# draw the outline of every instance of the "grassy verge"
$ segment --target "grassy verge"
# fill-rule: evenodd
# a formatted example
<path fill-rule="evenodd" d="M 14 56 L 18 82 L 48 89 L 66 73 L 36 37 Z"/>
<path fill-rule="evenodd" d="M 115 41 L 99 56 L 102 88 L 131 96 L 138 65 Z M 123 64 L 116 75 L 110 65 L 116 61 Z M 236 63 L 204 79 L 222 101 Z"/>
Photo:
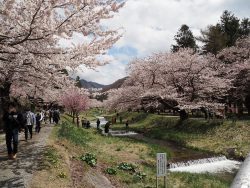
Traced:
<path fill-rule="evenodd" d="M 45 187 L 50 188 L 57 187 L 66 188 L 71 187 L 72 183 L 70 171 L 69 161 L 69 157 L 68 154 L 63 147 L 61 147 L 56 138 L 57 131 L 56 127 L 52 132 L 48 139 L 46 148 L 44 149 L 42 162 L 39 164 L 40 170 L 35 172 L 33 175 L 32 180 L 30 187 L 35 188 L 43 188 Z"/>
<path fill-rule="evenodd" d="M 0 144 L 3 143 L 4 143 L 5 139 L 5 134 L 0 134 Z"/>
<path fill-rule="evenodd" d="M 76 152 L 74 157 L 80 160 L 80 156 L 88 154 L 94 154 L 97 164 L 93 167 L 88 167 L 101 172 L 104 174 L 113 182 L 117 182 L 116 187 L 142 188 L 143 187 L 155 187 L 155 157 L 157 152 L 166 152 L 170 158 L 171 156 L 170 152 L 164 148 L 152 144 L 148 144 L 127 138 L 121 138 L 101 136 L 95 129 L 86 129 L 78 128 L 70 123 L 64 116 L 62 126 L 57 131 L 57 135 L 61 143 L 62 141 L 69 150 Z M 221 188 L 229 186 L 231 180 L 226 179 L 221 176 L 217 176 L 206 174 L 175 173 L 174 173 L 169 173 L 168 180 L 168 187 L 183 187 L 187 188 L 198 187 L 216 187 Z M 110 174 L 106 173 L 109 167 Z M 123 168 L 117 166 L 119 166 L 126 166 Z M 130 164 L 133 167 L 129 168 Z M 81 162 L 85 165 L 87 163 Z M 116 175 L 109 175 L 113 173 Z M 86 162 L 86 157 L 84 159 Z"/>
<path fill-rule="evenodd" d="M 208 121 L 203 119 L 193 118 L 180 122 L 178 117 L 172 116 L 165 116 L 153 114 L 132 112 L 125 112 L 118 115 L 122 116 L 124 120 L 129 120 L 130 124 L 128 129 L 143 133 L 144 135 L 149 137 L 154 138 L 165 140 L 171 140 L 191 148 L 223 154 L 229 156 L 236 158 L 241 158 L 246 156 L 250 150 L 250 120 L 239 120 L 235 122 L 230 121 L 226 120 L 225 121 L 219 120 L 212 120 Z M 125 125 L 118 123 L 112 125 L 111 129 L 125 129 Z M 109 119 L 115 116 L 115 114 L 105 116 Z M 230 150 L 232 151 L 233 148 L 234 152 L 230 154 Z"/>

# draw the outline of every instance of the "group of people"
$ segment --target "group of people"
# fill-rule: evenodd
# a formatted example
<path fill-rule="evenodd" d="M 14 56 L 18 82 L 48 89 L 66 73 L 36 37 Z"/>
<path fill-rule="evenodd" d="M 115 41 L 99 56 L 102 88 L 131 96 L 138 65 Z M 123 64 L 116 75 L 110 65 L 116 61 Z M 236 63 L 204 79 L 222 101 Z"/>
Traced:
<path fill-rule="evenodd" d="M 109 131 L 111 124 L 115 124 L 116 122 L 116 117 L 112 117 L 111 121 L 106 122 L 106 124 L 104 126 L 104 131 L 105 133 L 109 133 Z M 90 121 L 83 117 L 81 120 L 82 124 L 82 127 L 84 128 L 88 128 L 92 127 L 90 125 Z M 99 118 L 97 118 L 96 122 L 96 126 L 97 130 L 100 130 L 100 126 L 101 122 Z M 129 126 L 129 122 L 127 119 L 125 122 L 126 130 L 128 130 Z M 122 123 L 122 116 L 120 116 L 120 123 Z M 117 118 L 119 116 L 118 112 L 117 114 Z"/>
<path fill-rule="evenodd" d="M 42 112 L 41 112 L 43 116 L 44 123 L 46 124 L 48 123 L 48 119 L 50 124 L 54 123 L 57 124 L 58 124 L 58 123 L 60 119 L 60 113 L 58 109 L 52 109 L 52 108 L 48 110 L 42 110 Z"/>
<path fill-rule="evenodd" d="M 27 142 L 29 136 L 31 140 L 32 139 L 33 133 L 33 128 L 35 125 L 35 133 L 39 133 L 41 129 L 41 123 L 42 121 L 46 121 L 45 117 L 46 117 L 44 109 L 40 112 L 35 113 L 30 110 L 30 108 L 26 108 L 23 112 L 19 112 L 15 103 L 9 103 L 8 108 L 8 110 L 4 113 L 3 117 L 4 129 L 6 136 L 6 143 L 8 154 L 9 159 L 16 159 L 16 155 L 18 151 L 18 141 L 19 141 L 18 137 L 20 132 L 24 131 L 25 137 L 25 141 Z M 53 113 L 51 117 L 56 124 L 57 124 L 60 118 L 59 111 L 60 110 L 53 110 Z"/>
<path fill-rule="evenodd" d="M 90 121 L 85 118 L 83 118 L 82 121 L 82 127 L 85 128 L 90 128 L 91 126 L 90 125 Z"/>

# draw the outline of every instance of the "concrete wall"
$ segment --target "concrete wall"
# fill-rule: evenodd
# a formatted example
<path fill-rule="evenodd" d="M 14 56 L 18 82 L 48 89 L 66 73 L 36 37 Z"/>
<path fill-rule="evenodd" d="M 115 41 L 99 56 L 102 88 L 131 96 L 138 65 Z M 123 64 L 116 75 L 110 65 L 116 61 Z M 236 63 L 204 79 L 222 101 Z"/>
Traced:
<path fill-rule="evenodd" d="M 231 188 L 250 188 L 250 153 L 249 153 L 237 174 L 231 186 Z"/>

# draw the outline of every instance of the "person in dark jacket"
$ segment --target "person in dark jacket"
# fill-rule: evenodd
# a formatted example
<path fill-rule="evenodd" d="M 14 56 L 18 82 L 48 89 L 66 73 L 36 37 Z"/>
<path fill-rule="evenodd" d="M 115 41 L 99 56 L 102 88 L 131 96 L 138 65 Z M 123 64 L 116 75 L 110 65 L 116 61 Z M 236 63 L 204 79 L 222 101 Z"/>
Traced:
<path fill-rule="evenodd" d="M 88 120 L 86 124 L 86 128 L 90 128 L 90 121 Z"/>
<path fill-rule="evenodd" d="M 60 119 L 60 113 L 58 109 L 56 109 L 55 111 L 54 109 L 53 116 L 53 121 L 56 123 L 54 124 L 58 124 L 58 123 Z"/>
<path fill-rule="evenodd" d="M 8 154 L 9 159 L 16 159 L 16 157 L 18 150 L 18 133 L 20 130 L 22 126 L 23 121 L 23 117 L 22 114 L 17 112 L 16 106 L 14 103 L 10 103 L 8 109 L 8 111 L 4 113 L 3 119 L 4 125 L 4 129 L 6 136 L 6 143 Z"/>
<path fill-rule="evenodd" d="M 108 121 L 105 125 L 104 129 L 105 128 L 104 132 L 105 130 L 105 133 L 109 133 L 110 124 L 112 124 Z"/>
<path fill-rule="evenodd" d="M 99 131 L 100 127 L 100 121 L 98 117 L 96 124 L 97 122 L 97 128 Z"/>
<path fill-rule="evenodd" d="M 127 131 L 129 127 L 129 121 L 127 120 L 125 124 L 126 128 Z"/>
<path fill-rule="evenodd" d="M 42 114 L 38 113 L 36 115 L 36 125 L 35 130 L 38 134 L 40 132 L 41 126 L 41 115 Z"/>

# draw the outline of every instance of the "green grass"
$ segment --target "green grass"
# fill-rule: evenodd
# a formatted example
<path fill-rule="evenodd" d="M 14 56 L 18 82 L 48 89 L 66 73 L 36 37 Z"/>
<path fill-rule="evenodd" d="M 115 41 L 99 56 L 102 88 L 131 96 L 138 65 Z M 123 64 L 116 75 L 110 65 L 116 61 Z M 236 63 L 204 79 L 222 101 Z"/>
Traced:
<path fill-rule="evenodd" d="M 221 178 L 217 178 L 217 177 L 210 174 L 202 174 L 196 175 L 198 174 L 184 173 L 171 173 L 168 179 L 171 183 L 172 184 L 179 185 L 177 186 L 171 186 L 169 187 L 174 187 L 185 188 L 191 186 L 189 187 L 196 188 L 225 188 L 230 187 L 230 183 L 225 180 L 226 179 Z"/>
<path fill-rule="evenodd" d="M 3 143 L 5 140 L 5 136 L 2 134 L 0 134 L 0 143 Z"/>
<path fill-rule="evenodd" d="M 88 133 L 82 129 L 77 128 L 76 126 L 68 123 L 66 122 L 71 122 L 68 120 L 68 116 L 63 116 L 63 121 L 60 128 L 58 133 L 59 137 L 63 137 L 66 138 L 74 143 L 78 145 L 86 145 L 87 141 L 91 138 L 88 135 Z"/>
<path fill-rule="evenodd" d="M 49 147 L 45 149 L 44 156 L 45 157 L 44 164 L 47 167 L 58 167 L 59 163 L 60 156 L 58 155 L 56 150 L 54 148 L 50 147 Z"/>
<path fill-rule="evenodd" d="M 103 111 L 102 109 L 97 108 L 93 108 L 91 109 L 90 109 L 80 114 L 80 117 L 83 117 L 91 121 L 92 121 L 96 120 L 96 116 L 100 116 Z"/>
<path fill-rule="evenodd" d="M 235 158 L 239 158 L 244 157 L 249 153 L 250 149 L 250 120 L 239 120 L 234 123 L 230 120 L 212 120 L 208 121 L 204 119 L 200 118 L 191 118 L 184 121 L 180 121 L 178 116 L 165 116 L 154 114 L 131 112 L 125 112 L 120 114 L 130 121 L 129 129 L 137 132 L 142 133 L 146 136 L 151 138 L 155 138 L 163 140 L 170 140 L 190 148 L 206 151 L 213 152 L 220 154 L 229 155 L 227 151 L 231 148 L 236 148 Z M 125 124 L 116 123 L 111 126 L 111 129 L 125 129 Z M 107 118 L 111 118 L 110 116 L 106 116 Z"/>
<path fill-rule="evenodd" d="M 169 159 L 171 156 L 170 151 L 157 145 L 145 143 L 141 141 L 137 141 L 129 138 L 122 138 L 102 136 L 94 129 L 86 129 L 78 128 L 64 117 L 63 120 L 64 122 L 60 128 L 57 128 L 57 134 L 60 139 L 66 139 L 79 147 L 85 152 L 81 154 L 92 153 L 97 157 L 97 167 L 99 163 L 103 167 L 103 171 L 105 174 L 106 169 L 110 167 L 116 170 L 116 174 L 111 176 L 115 179 L 130 188 L 134 188 L 155 187 L 155 174 L 156 168 L 155 164 L 156 162 L 155 158 L 157 152 L 166 152 Z M 220 176 L 204 174 L 176 173 L 169 173 L 168 180 L 168 187 L 183 187 L 187 188 L 204 187 L 216 187 L 221 188 L 229 186 L 231 179 L 226 179 Z M 126 171 L 122 170 L 117 167 L 122 162 L 124 162 L 136 165 L 135 172 Z M 147 118 L 152 118 L 151 120 L 156 118 L 150 114 Z M 142 116 L 136 120 L 141 121 L 140 118 L 146 118 Z M 144 178 L 144 172 L 146 176 Z"/>

